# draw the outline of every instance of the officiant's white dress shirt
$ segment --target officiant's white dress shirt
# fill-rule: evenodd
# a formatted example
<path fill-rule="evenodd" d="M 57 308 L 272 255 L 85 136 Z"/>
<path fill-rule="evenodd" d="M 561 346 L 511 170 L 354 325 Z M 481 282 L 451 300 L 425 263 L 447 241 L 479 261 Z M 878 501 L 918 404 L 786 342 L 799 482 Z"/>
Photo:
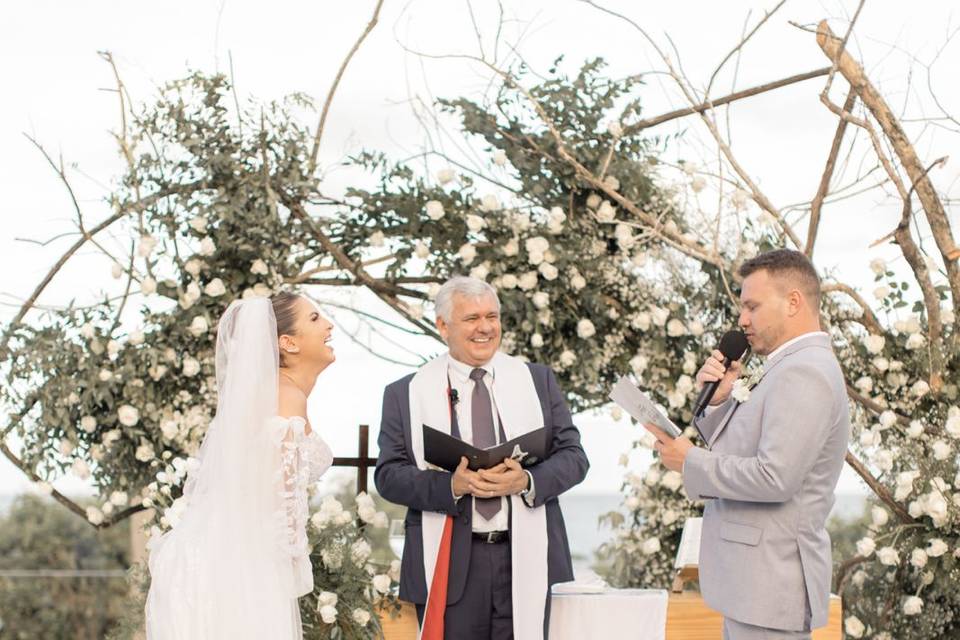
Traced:
<path fill-rule="evenodd" d="M 472 397 L 475 383 L 470 379 L 470 374 L 474 368 L 451 357 L 449 359 L 449 372 L 451 388 L 456 390 L 458 399 L 454 406 L 461 439 L 469 444 L 473 445 L 472 414 Z M 478 512 L 474 503 L 473 508 L 472 531 L 480 533 L 485 533 L 493 531 L 506 531 L 509 527 L 509 515 L 507 497 L 501 498 L 501 509 L 489 521 Z M 491 362 L 481 367 L 486 373 L 482 381 L 487 387 L 492 407 L 492 414 L 495 418 L 494 433 L 496 443 L 501 444 L 500 429 L 500 418 L 497 408 L 495 395 L 493 387 L 494 373 Z M 534 490 L 532 476 L 527 472 L 530 483 L 530 490 L 524 498 L 529 503 L 533 500 Z"/>

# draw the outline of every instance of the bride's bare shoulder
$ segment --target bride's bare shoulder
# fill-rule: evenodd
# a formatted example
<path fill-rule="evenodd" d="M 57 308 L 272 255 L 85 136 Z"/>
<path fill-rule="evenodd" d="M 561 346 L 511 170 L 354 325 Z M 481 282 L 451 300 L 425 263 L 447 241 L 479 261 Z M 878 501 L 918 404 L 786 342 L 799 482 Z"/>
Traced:
<path fill-rule="evenodd" d="M 281 379 L 279 383 L 278 414 L 283 417 L 292 417 L 297 416 L 306 418 L 307 404 L 307 399 L 305 394 L 301 390 L 291 383 Z"/>

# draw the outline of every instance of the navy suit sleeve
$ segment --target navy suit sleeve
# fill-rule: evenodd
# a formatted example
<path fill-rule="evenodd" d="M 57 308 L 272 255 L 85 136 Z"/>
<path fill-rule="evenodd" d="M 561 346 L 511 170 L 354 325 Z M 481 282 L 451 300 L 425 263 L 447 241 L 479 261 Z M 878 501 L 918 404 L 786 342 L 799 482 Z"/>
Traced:
<path fill-rule="evenodd" d="M 535 496 L 533 506 L 538 507 L 553 499 L 579 483 L 584 479 L 589 468 L 589 462 L 581 445 L 579 431 L 573 423 L 571 414 L 552 370 L 546 368 L 548 394 L 553 427 L 553 434 L 550 452 L 547 459 L 529 469 L 533 479 Z"/>
<path fill-rule="evenodd" d="M 450 472 L 419 469 L 408 452 L 402 418 L 399 395 L 394 386 L 388 386 L 384 394 L 382 419 L 378 438 L 379 454 L 374 475 L 375 486 L 382 497 L 391 502 L 421 511 L 444 512 L 454 516 L 459 515 L 459 507 L 453 497 Z"/>

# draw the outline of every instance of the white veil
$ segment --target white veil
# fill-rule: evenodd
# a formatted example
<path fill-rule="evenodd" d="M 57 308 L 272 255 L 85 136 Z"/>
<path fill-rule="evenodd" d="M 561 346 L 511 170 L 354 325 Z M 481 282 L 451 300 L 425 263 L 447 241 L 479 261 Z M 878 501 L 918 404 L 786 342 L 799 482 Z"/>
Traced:
<path fill-rule="evenodd" d="M 151 544 L 150 567 L 152 581 L 147 603 L 147 630 L 148 640 L 300 639 L 301 633 L 293 582 L 293 566 L 288 555 L 283 554 L 277 541 L 276 518 L 283 517 L 281 455 L 277 445 L 270 440 L 266 421 L 277 414 L 279 358 L 275 319 L 271 301 L 265 297 L 232 302 L 219 321 L 216 350 L 217 410 L 199 451 L 200 467 L 190 472 L 184 488 L 185 510 L 174 528 Z"/>

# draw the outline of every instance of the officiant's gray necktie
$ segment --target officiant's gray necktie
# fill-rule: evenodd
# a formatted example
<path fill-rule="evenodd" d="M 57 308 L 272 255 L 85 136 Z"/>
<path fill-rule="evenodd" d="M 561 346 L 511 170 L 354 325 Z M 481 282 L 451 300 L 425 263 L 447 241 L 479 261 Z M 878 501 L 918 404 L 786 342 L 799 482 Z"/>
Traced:
<path fill-rule="evenodd" d="M 483 380 L 486 371 L 480 368 L 476 368 L 471 371 L 470 376 L 474 383 L 474 387 L 471 397 L 471 424 L 474 446 L 483 449 L 494 446 L 496 442 L 495 428 L 492 410 L 492 404 L 489 392 Z M 501 509 L 501 501 L 500 497 L 492 498 L 475 498 L 475 504 L 478 512 L 487 520 L 491 520 Z"/>

